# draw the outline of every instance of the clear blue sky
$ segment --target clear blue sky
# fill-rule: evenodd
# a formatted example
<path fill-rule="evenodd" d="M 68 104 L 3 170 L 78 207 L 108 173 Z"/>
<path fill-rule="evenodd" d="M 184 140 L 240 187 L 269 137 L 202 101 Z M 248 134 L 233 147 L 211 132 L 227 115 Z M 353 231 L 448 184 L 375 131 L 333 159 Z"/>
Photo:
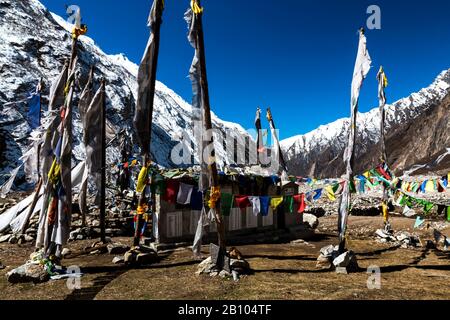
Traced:
<path fill-rule="evenodd" d="M 387 92 L 390 103 L 430 84 L 441 70 L 450 68 L 450 1 L 444 0 L 412 1 L 318 0 L 202 0 L 205 9 L 204 20 L 207 63 L 212 108 L 222 119 L 239 123 L 246 129 L 253 127 L 256 106 L 271 107 L 282 138 L 308 132 L 321 125 L 350 115 L 350 86 L 358 42 L 357 29 L 366 24 L 368 5 L 379 4 L 382 12 L 382 30 L 367 30 L 368 46 L 374 65 L 363 87 L 360 103 L 360 111 L 367 111 L 378 104 L 375 77 L 380 64 L 384 65 L 390 84 Z M 146 24 L 151 0 L 40 0 L 53 12 L 65 17 L 65 5 L 77 4 L 82 8 L 83 22 L 89 25 L 89 34 L 106 53 L 123 53 L 136 63 L 140 62 L 149 34 Z M 174 90 L 190 103 L 191 87 L 187 76 L 194 52 L 186 40 L 187 27 L 182 17 L 190 0 L 166 0 L 158 72 L 158 79 Z"/>

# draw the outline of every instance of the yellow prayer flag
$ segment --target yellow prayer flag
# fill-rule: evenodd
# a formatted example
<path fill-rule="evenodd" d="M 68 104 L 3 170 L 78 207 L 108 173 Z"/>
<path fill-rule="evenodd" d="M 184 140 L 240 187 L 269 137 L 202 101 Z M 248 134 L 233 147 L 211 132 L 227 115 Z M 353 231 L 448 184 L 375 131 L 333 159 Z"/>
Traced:
<path fill-rule="evenodd" d="M 275 210 L 276 210 L 281 203 L 282 203 L 284 198 L 282 196 L 280 197 L 272 197 L 270 205 L 274 211 Z"/>
<path fill-rule="evenodd" d="M 385 73 L 383 71 L 383 84 L 385 88 L 388 87 L 388 80 Z"/>
<path fill-rule="evenodd" d="M 433 192 L 435 191 L 434 184 L 432 180 L 428 180 L 430 181 L 427 181 L 425 188 L 425 191 L 428 192 Z"/>
<path fill-rule="evenodd" d="M 336 198 L 332 187 L 331 186 L 327 186 L 325 189 L 327 193 L 327 195 L 329 199 L 329 200 L 334 201 L 336 200 Z"/>
<path fill-rule="evenodd" d="M 144 166 L 141 170 L 139 174 L 138 179 L 136 190 L 137 192 L 142 193 L 144 190 L 146 185 L 148 172 L 148 168 Z"/>

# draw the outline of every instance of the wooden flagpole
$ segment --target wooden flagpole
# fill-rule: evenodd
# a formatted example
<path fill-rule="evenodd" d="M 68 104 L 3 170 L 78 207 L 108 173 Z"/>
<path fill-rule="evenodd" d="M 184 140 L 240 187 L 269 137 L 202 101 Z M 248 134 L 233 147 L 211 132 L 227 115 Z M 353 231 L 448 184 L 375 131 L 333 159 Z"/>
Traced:
<path fill-rule="evenodd" d="M 214 143 L 214 138 L 211 132 L 212 127 L 210 103 L 209 91 L 208 84 L 206 66 L 206 62 L 202 16 L 202 12 L 198 13 L 194 12 L 198 18 L 198 46 L 200 62 L 201 76 L 202 98 L 204 105 L 204 126 L 207 133 L 211 134 L 209 142 Z M 215 214 L 218 234 L 218 241 L 221 251 L 225 252 L 226 248 L 225 233 L 225 226 L 220 214 L 220 210 L 216 210 L 216 216 Z M 217 188 L 220 186 L 218 176 L 216 159 L 215 158 L 215 151 L 214 148 L 212 156 L 214 159 L 209 168 L 211 184 L 213 188 Z M 193 0 L 197 2 L 198 7 L 202 7 L 199 0 Z"/>
<path fill-rule="evenodd" d="M 106 140 L 106 95 L 105 91 L 106 83 L 105 79 L 102 79 L 101 82 L 102 103 L 101 106 L 101 118 L 102 124 L 101 131 L 101 141 L 102 145 L 101 150 L 102 150 L 101 165 L 101 191 L 100 198 L 101 196 L 100 211 L 100 227 L 101 231 L 100 235 L 102 243 L 106 243 L 106 232 L 105 234 L 106 226 L 106 221 L 105 223 L 106 215 Z"/>
<path fill-rule="evenodd" d="M 162 12 L 157 14 L 157 18 L 153 27 L 152 26 L 152 31 L 154 35 L 154 57 L 152 61 L 152 66 L 151 83 L 147 84 L 152 88 L 155 88 L 156 75 L 157 69 L 160 41 L 160 31 L 162 22 L 161 15 L 162 17 Z M 137 218 L 135 231 L 133 244 L 135 247 L 139 247 L 141 236 L 141 228 L 144 222 L 143 219 L 142 214 L 137 214 Z M 150 147 L 149 145 L 149 151 L 143 155 L 143 166 L 148 167 L 151 162 Z M 145 204 L 146 200 L 145 187 L 140 196 L 138 204 L 138 208 L 142 208 Z M 153 121 L 153 102 L 148 108 L 150 108 L 149 117 L 150 117 L 149 121 L 150 127 L 151 127 Z M 159 10 L 165 6 L 163 0 L 154 0 L 157 1 L 156 5 L 157 10 Z M 149 100 L 153 101 L 153 97 Z M 150 129 L 151 134 L 151 128 Z"/>

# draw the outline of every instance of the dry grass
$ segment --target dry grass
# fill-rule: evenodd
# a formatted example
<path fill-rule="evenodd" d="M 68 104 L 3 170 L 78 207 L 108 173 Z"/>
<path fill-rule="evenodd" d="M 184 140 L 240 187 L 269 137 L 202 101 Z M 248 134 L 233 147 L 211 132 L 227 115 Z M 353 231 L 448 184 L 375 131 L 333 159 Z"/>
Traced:
<path fill-rule="evenodd" d="M 131 269 L 111 264 L 112 256 L 106 255 L 95 256 L 91 255 L 65 260 L 66 265 L 80 265 L 85 273 L 82 279 L 82 289 L 74 292 L 69 291 L 64 280 L 35 285 L 29 284 L 12 285 L 7 283 L 4 275 L 11 267 L 0 271 L 0 299 L 154 299 L 193 300 L 210 299 L 248 299 L 252 300 L 269 299 L 273 300 L 332 299 L 429 299 L 433 300 L 450 299 L 450 255 L 441 251 L 421 249 L 392 249 L 388 246 L 366 239 L 351 239 L 350 246 L 357 254 L 361 272 L 347 275 L 340 275 L 333 272 L 316 270 L 315 263 L 319 249 L 327 244 L 335 244 L 337 240 L 334 234 L 316 241 L 310 241 L 311 246 L 303 245 L 280 244 L 243 246 L 238 248 L 248 260 L 254 272 L 237 283 L 229 280 L 213 279 L 206 276 L 195 276 L 197 262 L 193 261 L 190 250 L 183 250 L 166 254 L 158 264 L 138 269 Z M 0 259 L 3 264 L 16 267 L 25 261 L 32 248 L 7 245 L 0 245 Z M 366 269 L 373 265 L 380 266 L 382 283 L 381 290 L 368 290 L 367 285 L 368 276 Z M 355 217 L 350 220 L 351 232 L 355 232 L 355 228 L 377 228 L 380 222 L 379 218 L 367 218 Z M 405 227 L 412 227 L 413 221 L 408 219 L 394 219 L 394 228 Z M 78 242 L 70 246 L 75 250 L 86 246 L 89 242 Z M 323 218 L 322 225 L 332 224 L 334 218 Z M 118 239 L 123 242 L 131 239 Z"/>

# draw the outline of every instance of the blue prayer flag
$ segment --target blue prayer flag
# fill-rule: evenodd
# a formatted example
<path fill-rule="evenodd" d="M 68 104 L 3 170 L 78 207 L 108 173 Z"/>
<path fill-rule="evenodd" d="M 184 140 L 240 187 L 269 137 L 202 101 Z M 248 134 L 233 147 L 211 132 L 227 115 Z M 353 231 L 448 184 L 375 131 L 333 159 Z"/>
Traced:
<path fill-rule="evenodd" d="M 28 116 L 28 122 L 32 130 L 40 126 L 40 116 L 41 108 L 40 95 L 39 93 L 35 93 L 30 96 L 28 103 L 29 109 L 27 116 Z"/>
<path fill-rule="evenodd" d="M 313 198 L 315 201 L 319 200 L 321 198 L 322 194 L 322 189 L 317 189 L 319 190 L 315 190 L 315 194 Z"/>
<path fill-rule="evenodd" d="M 261 198 L 260 196 L 261 212 L 262 216 L 268 216 L 269 212 L 269 207 L 271 198 L 267 196 L 262 196 Z"/>

